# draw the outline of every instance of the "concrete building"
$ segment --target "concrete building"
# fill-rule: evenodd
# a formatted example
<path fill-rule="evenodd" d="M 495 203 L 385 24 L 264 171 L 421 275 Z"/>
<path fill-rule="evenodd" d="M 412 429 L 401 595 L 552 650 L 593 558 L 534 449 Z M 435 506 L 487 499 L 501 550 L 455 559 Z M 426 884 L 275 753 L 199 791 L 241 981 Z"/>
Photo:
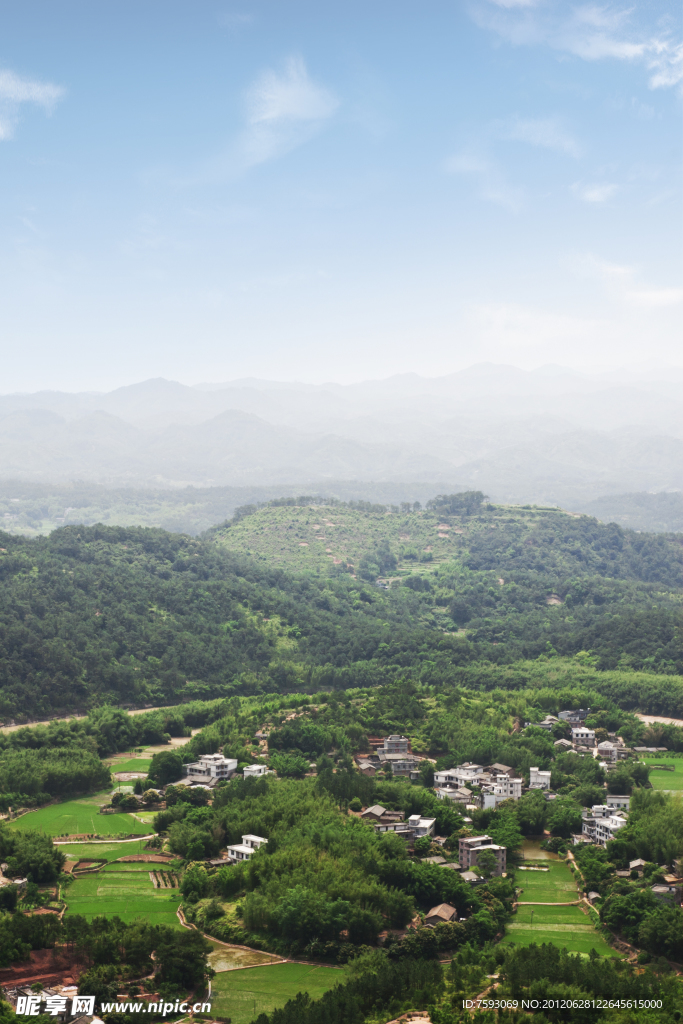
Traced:
<path fill-rule="evenodd" d="M 607 806 L 615 810 L 623 810 L 628 812 L 630 805 L 630 796 L 626 795 L 611 794 L 607 794 L 606 798 Z"/>
<path fill-rule="evenodd" d="M 542 771 L 537 767 L 532 767 L 530 770 L 530 776 L 529 789 L 541 789 L 546 790 L 550 789 L 551 779 L 551 771 Z"/>
<path fill-rule="evenodd" d="M 593 842 L 603 846 L 615 836 L 616 832 L 626 824 L 626 816 L 622 811 L 618 811 L 607 805 L 595 805 L 591 808 L 583 810 L 582 833 L 584 841 Z"/>
<path fill-rule="evenodd" d="M 183 776 L 191 783 L 198 783 L 213 787 L 220 781 L 230 779 L 237 768 L 238 763 L 237 759 L 229 759 L 219 754 L 209 754 L 207 755 L 200 755 L 198 761 L 183 766 Z"/>
<path fill-rule="evenodd" d="M 520 800 L 522 793 L 522 779 L 510 778 L 501 774 L 492 786 L 486 786 L 483 793 L 483 809 L 494 809 L 500 803 L 506 800 Z"/>
<path fill-rule="evenodd" d="M 409 750 L 410 742 L 407 737 L 396 735 L 391 735 L 388 737 L 384 738 L 383 745 L 384 752 L 388 754 L 406 754 Z"/>
<path fill-rule="evenodd" d="M 436 772 L 434 775 L 434 786 L 453 786 L 457 788 L 477 786 L 483 781 L 487 781 L 490 777 L 482 766 L 467 762 L 452 769 Z"/>
<path fill-rule="evenodd" d="M 572 727 L 572 742 L 576 745 L 580 745 L 595 746 L 595 734 L 594 730 L 589 729 L 583 726 Z"/>
<path fill-rule="evenodd" d="M 408 828 L 412 831 L 415 838 L 419 838 L 428 835 L 434 835 L 436 818 L 426 818 L 416 814 L 409 817 L 407 823 Z"/>
<path fill-rule="evenodd" d="M 463 787 L 459 789 L 451 787 L 440 787 L 436 789 L 436 794 L 439 799 L 447 799 L 464 806 L 472 804 L 478 806 L 480 798 L 474 795 L 470 789 Z"/>
<path fill-rule="evenodd" d="M 274 773 L 273 771 L 268 769 L 267 766 L 255 764 L 244 768 L 244 778 L 259 777 Z"/>
<path fill-rule="evenodd" d="M 255 851 L 267 844 L 267 839 L 249 834 L 242 836 L 242 843 L 228 846 L 227 849 L 228 859 L 233 862 L 239 862 L 249 860 Z"/>
<path fill-rule="evenodd" d="M 655 884 L 650 887 L 650 890 L 659 901 L 672 905 L 679 905 L 681 901 L 681 891 L 678 886 L 669 884 Z"/>
<path fill-rule="evenodd" d="M 559 719 L 570 724 L 582 724 L 588 716 L 590 710 L 582 709 L 575 710 L 568 710 L 560 711 L 558 715 Z"/>
<path fill-rule="evenodd" d="M 496 862 L 495 875 L 500 876 L 506 869 L 506 848 L 493 843 L 489 835 L 463 838 L 459 839 L 459 854 L 458 861 L 464 871 L 468 871 L 477 864 L 478 855 L 485 850 L 490 850 L 495 854 Z"/>

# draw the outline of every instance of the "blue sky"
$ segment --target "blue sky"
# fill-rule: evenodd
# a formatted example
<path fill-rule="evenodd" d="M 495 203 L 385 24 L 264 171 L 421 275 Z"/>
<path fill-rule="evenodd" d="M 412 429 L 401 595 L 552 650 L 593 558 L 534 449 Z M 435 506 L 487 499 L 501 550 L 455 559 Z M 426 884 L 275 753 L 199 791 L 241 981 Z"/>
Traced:
<path fill-rule="evenodd" d="M 343 3 L 252 0 L 21 2 L 0 5 L 0 332 L 3 354 L 2 390 L 109 388 L 159 374 L 189 383 L 246 376 L 342 382 L 409 371 L 436 376 L 484 359 L 530 367 L 550 362 L 585 368 L 653 362 L 683 364 L 681 253 L 681 20 L 678 2 L 566 3 L 561 0 L 347 0 Z"/>

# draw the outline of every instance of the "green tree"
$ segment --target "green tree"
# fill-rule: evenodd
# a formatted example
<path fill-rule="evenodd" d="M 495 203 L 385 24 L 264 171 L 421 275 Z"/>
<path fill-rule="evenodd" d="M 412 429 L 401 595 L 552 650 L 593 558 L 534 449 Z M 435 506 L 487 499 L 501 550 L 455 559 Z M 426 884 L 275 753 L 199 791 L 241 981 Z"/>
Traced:
<path fill-rule="evenodd" d="M 148 774 L 149 779 L 161 787 L 178 780 L 182 774 L 183 761 L 180 755 L 174 751 L 160 751 L 153 755 Z"/>

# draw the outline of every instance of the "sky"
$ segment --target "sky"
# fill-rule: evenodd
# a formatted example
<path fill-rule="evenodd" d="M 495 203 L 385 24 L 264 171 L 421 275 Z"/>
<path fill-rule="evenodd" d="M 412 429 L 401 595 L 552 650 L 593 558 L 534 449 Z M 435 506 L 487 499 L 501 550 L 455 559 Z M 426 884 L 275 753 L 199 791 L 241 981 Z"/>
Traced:
<path fill-rule="evenodd" d="M 157 375 L 191 384 L 253 376 L 282 380 L 349 382 L 409 371 L 435 377 L 486 359 L 530 368 L 550 362 L 586 369 L 647 363 L 683 365 L 681 226 L 681 112 L 683 65 L 680 4 L 671 0 L 597 2 L 538 0 L 120 0 L 3 0 L 0 11 L 0 391 L 105 390 Z"/>

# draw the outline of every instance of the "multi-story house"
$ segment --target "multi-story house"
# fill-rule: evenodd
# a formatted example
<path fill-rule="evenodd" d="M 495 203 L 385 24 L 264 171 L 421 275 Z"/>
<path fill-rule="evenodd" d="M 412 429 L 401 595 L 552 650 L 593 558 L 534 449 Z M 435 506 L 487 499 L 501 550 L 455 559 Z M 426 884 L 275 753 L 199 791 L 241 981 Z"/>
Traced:
<path fill-rule="evenodd" d="M 459 862 L 462 870 L 466 871 L 477 865 L 479 854 L 485 850 L 490 850 L 494 853 L 496 860 L 496 866 L 494 874 L 500 876 L 506 869 L 506 848 L 493 843 L 491 837 L 487 835 L 473 837 L 461 838 L 459 842 Z"/>

